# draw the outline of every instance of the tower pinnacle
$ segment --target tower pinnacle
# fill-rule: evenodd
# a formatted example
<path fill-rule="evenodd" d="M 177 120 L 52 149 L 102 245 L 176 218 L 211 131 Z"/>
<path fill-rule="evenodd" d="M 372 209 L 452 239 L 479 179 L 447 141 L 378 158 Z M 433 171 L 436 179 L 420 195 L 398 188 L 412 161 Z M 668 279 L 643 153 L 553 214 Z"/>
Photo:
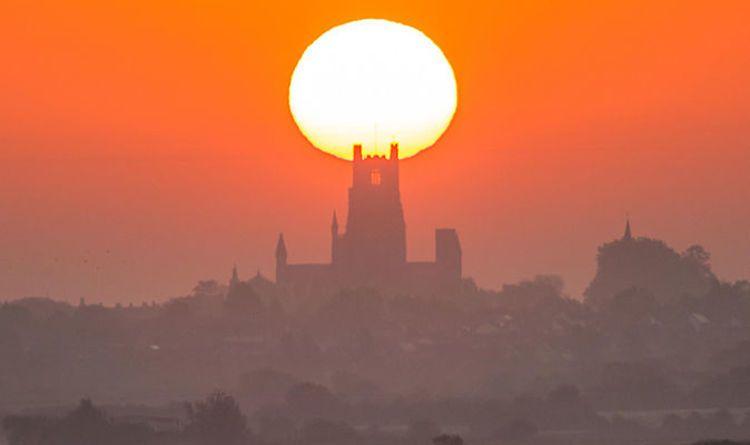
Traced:
<path fill-rule="evenodd" d="M 333 212 L 331 228 L 332 233 L 337 234 L 339 225 L 338 225 L 336 209 Z"/>
<path fill-rule="evenodd" d="M 632 240 L 632 235 L 629 217 L 626 220 L 626 222 L 625 231 L 622 239 L 625 240 Z"/>
<path fill-rule="evenodd" d="M 276 249 L 276 267 L 275 274 L 276 282 L 278 283 L 283 281 L 285 276 L 287 265 L 287 251 L 283 235 L 283 233 L 280 233 L 279 236 Z"/>
<path fill-rule="evenodd" d="M 230 280 L 230 287 L 235 287 L 239 282 L 237 267 L 235 263 L 233 266 L 231 279 Z"/>
<path fill-rule="evenodd" d="M 399 157 L 399 147 L 397 142 L 392 142 L 390 145 L 390 154 L 389 159 L 395 161 L 397 161 Z"/>
<path fill-rule="evenodd" d="M 284 239 L 283 233 L 280 233 L 278 238 L 276 250 L 276 254 L 277 262 L 279 261 L 285 263 L 286 263 L 287 251 Z"/>

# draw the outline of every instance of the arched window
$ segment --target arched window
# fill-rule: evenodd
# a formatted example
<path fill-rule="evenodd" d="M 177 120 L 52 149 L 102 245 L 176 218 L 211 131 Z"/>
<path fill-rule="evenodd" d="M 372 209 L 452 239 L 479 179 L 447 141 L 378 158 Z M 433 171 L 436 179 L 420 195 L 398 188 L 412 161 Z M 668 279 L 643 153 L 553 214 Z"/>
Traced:
<path fill-rule="evenodd" d="M 371 172 L 371 184 L 377 186 L 381 185 L 381 174 L 379 170 L 374 168 Z"/>

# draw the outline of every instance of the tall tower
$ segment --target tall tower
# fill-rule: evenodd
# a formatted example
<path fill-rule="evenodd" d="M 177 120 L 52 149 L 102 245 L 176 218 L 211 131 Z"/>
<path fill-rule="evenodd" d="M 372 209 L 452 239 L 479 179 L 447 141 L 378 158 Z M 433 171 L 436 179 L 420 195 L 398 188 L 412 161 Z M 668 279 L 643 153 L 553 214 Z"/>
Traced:
<path fill-rule="evenodd" d="M 441 295 L 454 294 L 461 289 L 462 277 L 462 252 L 457 232 L 453 229 L 437 229 L 435 233 L 435 262 L 422 261 L 410 263 L 406 262 L 406 239 L 404 215 L 400 196 L 399 171 L 399 144 L 392 143 L 389 156 L 373 156 L 363 157 L 361 145 L 353 145 L 352 182 L 348 190 L 348 212 L 343 230 L 339 225 L 337 214 L 333 212 L 330 229 L 331 239 L 331 262 L 327 264 L 308 263 L 304 264 L 289 264 L 284 236 L 280 233 L 276 247 L 276 282 L 288 286 L 301 294 L 320 295 L 324 292 L 354 286 L 372 286 L 389 291 L 406 292 L 424 295 Z"/>
<path fill-rule="evenodd" d="M 370 156 L 362 158 L 362 145 L 354 145 L 352 185 L 349 189 L 349 199 L 346 232 L 340 236 L 340 252 L 335 260 L 341 268 L 346 269 L 350 277 L 360 282 L 377 280 L 393 276 L 401 270 L 406 261 L 406 247 L 405 224 L 400 196 L 398 146 L 395 142 L 390 148 L 390 157 L 380 156 Z"/>

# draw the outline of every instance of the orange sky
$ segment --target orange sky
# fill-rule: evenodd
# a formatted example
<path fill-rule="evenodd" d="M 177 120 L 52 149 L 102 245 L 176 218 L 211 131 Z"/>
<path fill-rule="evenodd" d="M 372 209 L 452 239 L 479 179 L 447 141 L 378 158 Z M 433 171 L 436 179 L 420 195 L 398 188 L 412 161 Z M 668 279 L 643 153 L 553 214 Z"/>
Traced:
<path fill-rule="evenodd" d="M 725 278 L 750 277 L 750 3 L 745 1 L 541 2 L 330 1 L 306 3 L 229 1 L 49 1 L 5 0 L 0 19 L 0 299 L 34 295 L 105 302 L 158 299 L 186 293 L 199 278 L 226 278 L 234 260 L 246 275 L 258 268 L 271 275 L 276 232 L 285 231 L 291 261 L 325 260 L 328 253 L 328 226 L 332 209 L 344 210 L 350 165 L 313 150 L 297 130 L 287 108 L 287 83 L 299 55 L 320 33 L 337 24 L 365 17 L 387 18 L 419 28 L 439 44 L 457 72 L 459 109 L 451 127 L 435 147 L 403 163 L 402 182 L 411 260 L 431 258 L 434 226 L 457 227 L 464 247 L 464 270 L 482 285 L 494 287 L 540 273 L 560 273 L 577 296 L 593 274 L 596 245 L 620 235 L 625 213 L 630 212 L 636 234 L 662 238 L 680 250 L 697 241 L 712 251 L 714 268 Z"/>

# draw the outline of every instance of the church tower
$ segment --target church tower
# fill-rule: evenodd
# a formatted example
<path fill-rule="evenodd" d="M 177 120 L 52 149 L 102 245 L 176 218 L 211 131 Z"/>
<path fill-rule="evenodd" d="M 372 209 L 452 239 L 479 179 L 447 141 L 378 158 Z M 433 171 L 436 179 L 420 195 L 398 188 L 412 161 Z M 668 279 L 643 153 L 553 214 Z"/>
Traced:
<path fill-rule="evenodd" d="M 321 295 L 347 287 L 370 286 L 385 290 L 420 295 L 455 295 L 460 291 L 462 282 L 462 252 L 458 235 L 455 229 L 436 229 L 435 234 L 435 261 L 406 262 L 406 228 L 400 193 L 399 150 L 398 144 L 392 143 L 389 156 L 363 156 L 362 145 L 353 145 L 352 181 L 348 191 L 348 210 L 345 223 L 340 227 L 337 212 L 333 212 L 330 228 L 331 244 L 331 263 L 289 263 L 283 234 L 279 235 L 276 247 L 276 282 L 288 286 L 300 295 Z"/>
<path fill-rule="evenodd" d="M 349 205 L 345 233 L 341 235 L 338 255 L 333 255 L 339 269 L 347 270 L 348 274 L 359 282 L 375 280 L 392 276 L 406 263 L 406 245 L 405 224 L 400 196 L 399 173 L 398 144 L 392 143 L 390 149 L 390 156 L 369 156 L 363 158 L 361 144 L 353 147 L 352 184 L 349 190 Z"/>

